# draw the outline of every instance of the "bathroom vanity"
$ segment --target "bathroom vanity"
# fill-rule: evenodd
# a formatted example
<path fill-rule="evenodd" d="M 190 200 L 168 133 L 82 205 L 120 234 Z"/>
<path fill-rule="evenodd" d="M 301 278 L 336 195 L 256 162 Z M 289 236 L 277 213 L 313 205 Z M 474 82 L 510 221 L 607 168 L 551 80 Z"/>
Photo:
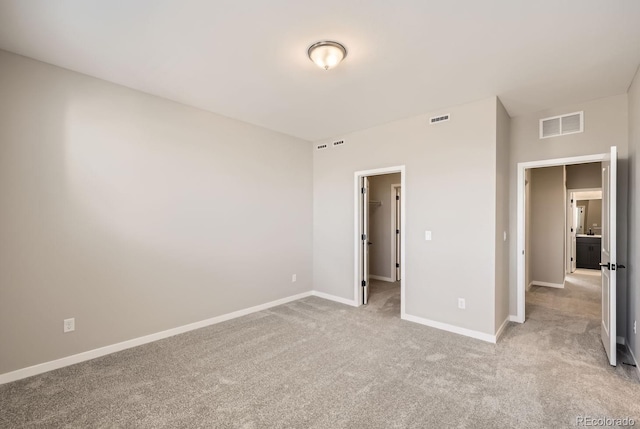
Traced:
<path fill-rule="evenodd" d="M 592 235 L 576 234 L 576 267 L 579 268 L 594 269 L 599 270 L 600 268 L 599 264 L 601 260 L 601 235 Z"/>

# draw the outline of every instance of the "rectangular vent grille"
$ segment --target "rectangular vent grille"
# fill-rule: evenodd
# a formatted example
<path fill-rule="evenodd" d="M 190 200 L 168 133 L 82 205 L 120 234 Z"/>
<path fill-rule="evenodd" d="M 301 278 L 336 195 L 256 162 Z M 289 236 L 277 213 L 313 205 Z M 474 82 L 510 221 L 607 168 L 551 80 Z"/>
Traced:
<path fill-rule="evenodd" d="M 321 145 L 317 145 L 316 149 L 319 150 L 323 150 L 328 148 L 328 145 L 326 144 L 319 144 Z"/>
<path fill-rule="evenodd" d="M 333 146 L 335 147 L 337 146 L 344 145 L 344 140 L 339 140 L 341 141 L 337 141 L 333 142 Z"/>
<path fill-rule="evenodd" d="M 434 124 L 450 120 L 450 114 L 444 114 L 446 115 L 442 115 L 430 118 L 430 124 Z"/>
<path fill-rule="evenodd" d="M 540 120 L 539 132 L 540 134 L 540 139 L 565 135 L 570 134 L 579 133 L 584 131 L 584 114 L 582 111 L 563 115 L 546 118 Z"/>

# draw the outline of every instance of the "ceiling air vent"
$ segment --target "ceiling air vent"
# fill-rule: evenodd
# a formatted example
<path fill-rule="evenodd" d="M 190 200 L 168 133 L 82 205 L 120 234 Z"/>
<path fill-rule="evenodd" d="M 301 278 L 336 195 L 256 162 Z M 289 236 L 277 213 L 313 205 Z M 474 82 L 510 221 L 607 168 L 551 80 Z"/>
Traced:
<path fill-rule="evenodd" d="M 317 145 L 316 148 L 318 150 L 322 150 L 327 149 L 328 145 L 326 144 L 319 144 L 321 145 Z"/>
<path fill-rule="evenodd" d="M 431 117 L 429 121 L 431 123 L 429 124 L 434 124 L 450 120 L 450 114 L 446 114 L 438 116 L 435 117 Z"/>
<path fill-rule="evenodd" d="M 344 140 L 339 140 L 341 141 L 337 141 L 333 142 L 333 145 L 334 147 L 344 145 Z"/>
<path fill-rule="evenodd" d="M 584 113 L 582 111 L 563 115 L 546 118 L 540 120 L 539 132 L 540 134 L 540 139 L 564 135 L 583 132 L 584 128 Z"/>

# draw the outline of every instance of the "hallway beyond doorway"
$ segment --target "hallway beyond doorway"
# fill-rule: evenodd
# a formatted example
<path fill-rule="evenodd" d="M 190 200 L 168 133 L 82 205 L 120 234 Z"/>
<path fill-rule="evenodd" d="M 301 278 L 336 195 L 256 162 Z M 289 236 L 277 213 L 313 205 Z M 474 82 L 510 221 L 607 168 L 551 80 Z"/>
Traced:
<path fill-rule="evenodd" d="M 601 307 L 601 271 L 585 269 L 578 269 L 574 272 L 565 276 L 564 289 L 552 288 L 541 286 L 532 286 L 526 295 L 527 317 L 540 306 L 549 309 L 558 310 L 569 315 L 593 319 L 597 326 L 599 326 Z"/>

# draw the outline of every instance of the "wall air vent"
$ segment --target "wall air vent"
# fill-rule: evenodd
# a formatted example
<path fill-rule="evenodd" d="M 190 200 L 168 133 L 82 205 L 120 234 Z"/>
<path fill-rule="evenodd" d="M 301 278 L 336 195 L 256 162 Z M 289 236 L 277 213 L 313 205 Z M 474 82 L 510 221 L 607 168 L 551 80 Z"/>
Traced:
<path fill-rule="evenodd" d="M 344 140 L 339 140 L 341 141 L 337 141 L 333 142 L 333 145 L 334 147 L 344 145 Z"/>
<path fill-rule="evenodd" d="M 580 133 L 584 131 L 584 111 L 546 118 L 540 120 L 539 129 L 540 139 L 565 135 L 569 134 Z"/>
<path fill-rule="evenodd" d="M 321 145 L 317 145 L 316 149 L 319 150 L 323 150 L 328 148 L 328 145 L 326 144 L 319 144 Z"/>
<path fill-rule="evenodd" d="M 438 116 L 434 117 L 431 117 L 429 121 L 431 125 L 432 124 L 436 124 L 442 122 L 451 120 L 450 119 L 450 114 L 446 114 Z"/>

